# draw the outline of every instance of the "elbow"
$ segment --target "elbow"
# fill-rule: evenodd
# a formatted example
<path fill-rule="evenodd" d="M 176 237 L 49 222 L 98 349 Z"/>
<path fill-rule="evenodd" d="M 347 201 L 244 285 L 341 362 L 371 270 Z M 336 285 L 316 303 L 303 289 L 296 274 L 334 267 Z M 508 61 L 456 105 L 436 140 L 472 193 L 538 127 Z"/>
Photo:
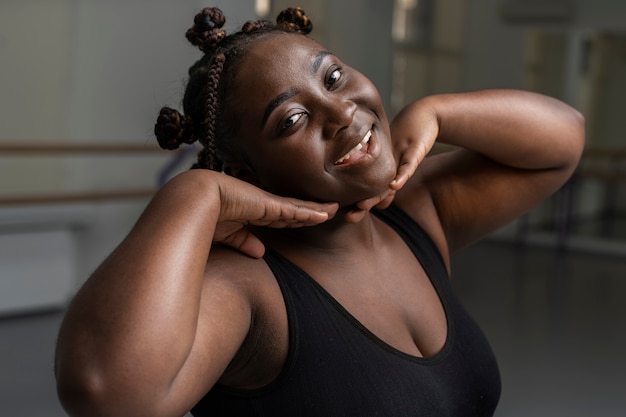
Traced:
<path fill-rule="evenodd" d="M 173 415 L 168 413 L 168 407 L 158 400 L 165 398 L 165 395 L 155 395 L 149 384 L 129 384 L 125 376 L 112 376 L 102 372 L 85 370 L 75 366 L 66 368 L 58 367 L 55 374 L 57 395 L 60 402 L 67 414 L 72 417 L 101 417 L 126 416 L 141 416 L 148 415 L 152 416 Z"/>
<path fill-rule="evenodd" d="M 70 417 L 95 417 L 113 415 L 106 405 L 111 402 L 107 398 L 111 396 L 104 387 L 101 378 L 88 372 L 79 372 L 74 369 L 61 369 L 57 368 L 56 375 L 56 383 L 57 395 L 61 404 Z"/>
<path fill-rule="evenodd" d="M 67 414 L 72 417 L 92 417 L 135 416 L 143 415 L 145 411 L 152 411 L 147 408 L 138 411 L 136 400 L 139 396 L 136 391 L 129 388 L 120 380 L 116 381 L 104 373 L 87 365 L 83 366 L 75 365 L 71 359 L 72 364 L 60 367 L 58 361 L 55 374 L 57 395 L 60 402 Z M 148 415 L 158 415 L 156 414 L 144 414 Z"/>
<path fill-rule="evenodd" d="M 582 113 L 575 109 L 571 108 L 570 117 L 568 118 L 567 147 L 563 153 L 564 159 L 562 167 L 568 172 L 568 176 L 572 175 L 578 166 L 582 157 L 585 146 L 586 134 L 585 118 Z"/>
<path fill-rule="evenodd" d="M 76 350 L 75 346 L 83 344 L 74 342 L 70 343 L 64 339 L 61 331 L 56 347 L 54 372 L 57 396 L 61 404 L 69 416 L 76 417 L 92 416 L 97 417 L 107 415 L 102 409 L 106 401 L 105 377 L 93 361 L 93 355 L 85 354 L 86 349 Z"/>
<path fill-rule="evenodd" d="M 576 131 L 574 141 L 576 142 L 578 150 L 578 159 L 580 159 L 585 145 L 586 135 L 586 130 L 585 119 L 584 115 L 580 112 L 574 109 L 574 123 Z"/>

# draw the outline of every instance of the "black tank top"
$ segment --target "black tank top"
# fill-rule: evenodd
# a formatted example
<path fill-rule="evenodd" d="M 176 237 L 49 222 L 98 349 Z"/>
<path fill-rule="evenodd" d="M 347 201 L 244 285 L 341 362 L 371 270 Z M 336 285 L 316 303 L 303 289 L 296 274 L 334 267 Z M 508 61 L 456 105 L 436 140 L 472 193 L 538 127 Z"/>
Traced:
<path fill-rule="evenodd" d="M 441 351 L 428 358 L 414 357 L 391 347 L 369 331 L 304 271 L 272 250 L 266 251 L 265 260 L 276 276 L 286 304 L 289 326 L 289 350 L 287 362 L 278 378 L 266 387 L 253 390 L 236 390 L 217 384 L 192 410 L 193 416 L 333 417 L 337 416 L 356 417 L 380 416 L 401 417 L 416 416 L 439 417 L 492 416 L 500 396 L 500 376 L 494 356 L 483 334 L 461 305 L 453 293 L 445 265 L 433 242 L 417 223 L 397 207 L 393 206 L 386 210 L 374 212 L 403 238 L 425 270 L 443 305 L 447 320 L 447 339 Z"/>

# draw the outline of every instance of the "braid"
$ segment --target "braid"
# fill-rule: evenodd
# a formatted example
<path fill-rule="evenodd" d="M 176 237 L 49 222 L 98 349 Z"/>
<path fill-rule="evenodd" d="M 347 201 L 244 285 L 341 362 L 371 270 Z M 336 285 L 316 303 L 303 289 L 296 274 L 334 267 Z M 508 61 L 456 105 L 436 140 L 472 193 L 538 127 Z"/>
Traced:
<path fill-rule="evenodd" d="M 214 170 L 221 171 L 221 164 L 218 160 L 216 146 L 216 126 L 217 116 L 219 111 L 218 106 L 218 90 L 221 72 L 222 72 L 225 59 L 224 53 L 217 53 L 213 58 L 208 71 L 208 81 L 206 86 L 205 99 L 206 116 L 202 124 L 203 129 L 205 136 L 199 139 L 201 143 L 207 151 L 205 156 L 207 168 Z"/>
<path fill-rule="evenodd" d="M 247 21 L 240 31 L 228 36 L 222 28 L 225 22 L 225 18 L 220 8 L 204 8 L 195 16 L 193 26 L 184 34 L 191 44 L 197 47 L 204 53 L 203 57 L 189 68 L 189 78 L 183 100 L 184 116 L 177 111 L 166 107 L 162 109 L 155 126 L 155 134 L 160 145 L 166 149 L 175 149 L 183 143 L 192 143 L 197 140 L 202 146 L 197 163 L 191 168 L 200 168 L 221 171 L 223 163 L 237 156 L 236 146 L 231 139 L 236 133 L 237 122 L 226 116 L 227 95 L 242 57 L 250 43 L 268 33 L 297 33 L 307 35 L 312 29 L 312 24 L 301 8 L 289 8 L 280 13 L 276 23 L 266 20 Z"/>
<path fill-rule="evenodd" d="M 249 21 L 245 23 L 242 27 L 241 31 L 245 33 L 250 33 L 264 30 L 271 30 L 276 26 L 273 22 L 265 20 L 258 20 L 254 21 Z"/>

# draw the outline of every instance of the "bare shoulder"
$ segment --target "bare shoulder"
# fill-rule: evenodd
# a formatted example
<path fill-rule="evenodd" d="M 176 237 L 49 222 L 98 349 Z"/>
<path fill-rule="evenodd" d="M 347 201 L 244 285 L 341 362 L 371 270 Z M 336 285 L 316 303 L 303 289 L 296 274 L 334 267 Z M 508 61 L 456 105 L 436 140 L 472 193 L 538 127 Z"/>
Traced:
<path fill-rule="evenodd" d="M 260 314 L 264 308 L 278 297 L 282 299 L 281 293 L 273 273 L 263 258 L 258 259 L 250 257 L 227 246 L 215 245 L 211 250 L 210 256 L 207 262 L 203 295 L 208 297 L 217 291 L 227 294 L 237 299 L 249 310 L 249 315 Z"/>
<path fill-rule="evenodd" d="M 245 310 L 245 314 L 254 319 L 254 315 L 260 314 L 270 301 L 274 301 L 277 296 L 282 298 L 278 285 L 271 270 L 264 259 L 252 258 L 229 247 L 216 244 L 212 249 L 206 267 L 202 298 L 202 306 L 223 305 L 224 299 L 214 299 L 217 295 L 228 298 L 228 304 L 239 303 L 241 309 Z"/>
<path fill-rule="evenodd" d="M 419 166 L 414 175 L 400 191 L 395 201 L 403 209 L 432 237 L 446 260 L 454 252 L 477 240 L 512 218 L 516 214 L 513 195 L 514 185 L 522 180 L 525 172 L 499 164 L 477 153 L 459 148 L 453 148 L 426 157 Z M 498 196 L 509 202 L 507 207 Z"/>
<path fill-rule="evenodd" d="M 258 259 L 250 257 L 227 246 L 215 243 L 211 250 L 210 256 L 207 262 L 206 273 L 206 284 L 227 285 L 234 285 L 244 289 L 251 285 L 255 287 L 267 280 L 273 278 L 273 275 L 266 263 L 262 258 Z"/>
<path fill-rule="evenodd" d="M 434 237 L 439 233 L 448 251 L 452 253 L 474 243 L 500 227 L 512 221 L 554 191 L 556 180 L 552 177 L 559 176 L 549 169 L 523 169 L 505 165 L 478 153 L 465 149 L 455 149 L 450 151 L 427 157 L 420 165 L 414 176 L 401 191 L 399 198 L 402 206 Z"/>
<path fill-rule="evenodd" d="M 432 165 L 437 165 L 439 157 L 429 156 L 420 165 L 413 176 L 407 182 L 402 189 L 398 191 L 394 200 L 395 204 L 409 215 L 431 237 L 445 261 L 448 262 L 450 252 L 445 234 L 433 196 L 433 188 L 432 179 L 429 175 L 432 169 Z"/>
<path fill-rule="evenodd" d="M 201 317 L 215 317 L 214 306 L 223 306 L 228 314 L 220 316 L 226 322 L 237 317 L 248 318 L 246 332 L 239 346 L 219 379 L 220 383 L 237 388 L 253 388 L 262 386 L 270 382 L 280 371 L 288 352 L 288 329 L 286 312 L 282 293 L 273 273 L 264 259 L 252 258 L 225 246 L 217 245 L 212 249 L 210 257 L 207 263 L 205 283 L 203 288 Z"/>

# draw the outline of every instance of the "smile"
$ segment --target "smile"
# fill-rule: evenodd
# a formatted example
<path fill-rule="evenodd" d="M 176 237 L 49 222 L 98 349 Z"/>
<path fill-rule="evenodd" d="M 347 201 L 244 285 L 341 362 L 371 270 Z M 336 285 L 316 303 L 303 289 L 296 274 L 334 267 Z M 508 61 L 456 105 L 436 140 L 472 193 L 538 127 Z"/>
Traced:
<path fill-rule="evenodd" d="M 335 162 L 335 165 L 338 165 L 347 161 L 356 153 L 362 149 L 363 147 L 367 145 L 370 139 L 372 134 L 371 130 L 369 130 L 360 142 L 353 148 Z"/>

